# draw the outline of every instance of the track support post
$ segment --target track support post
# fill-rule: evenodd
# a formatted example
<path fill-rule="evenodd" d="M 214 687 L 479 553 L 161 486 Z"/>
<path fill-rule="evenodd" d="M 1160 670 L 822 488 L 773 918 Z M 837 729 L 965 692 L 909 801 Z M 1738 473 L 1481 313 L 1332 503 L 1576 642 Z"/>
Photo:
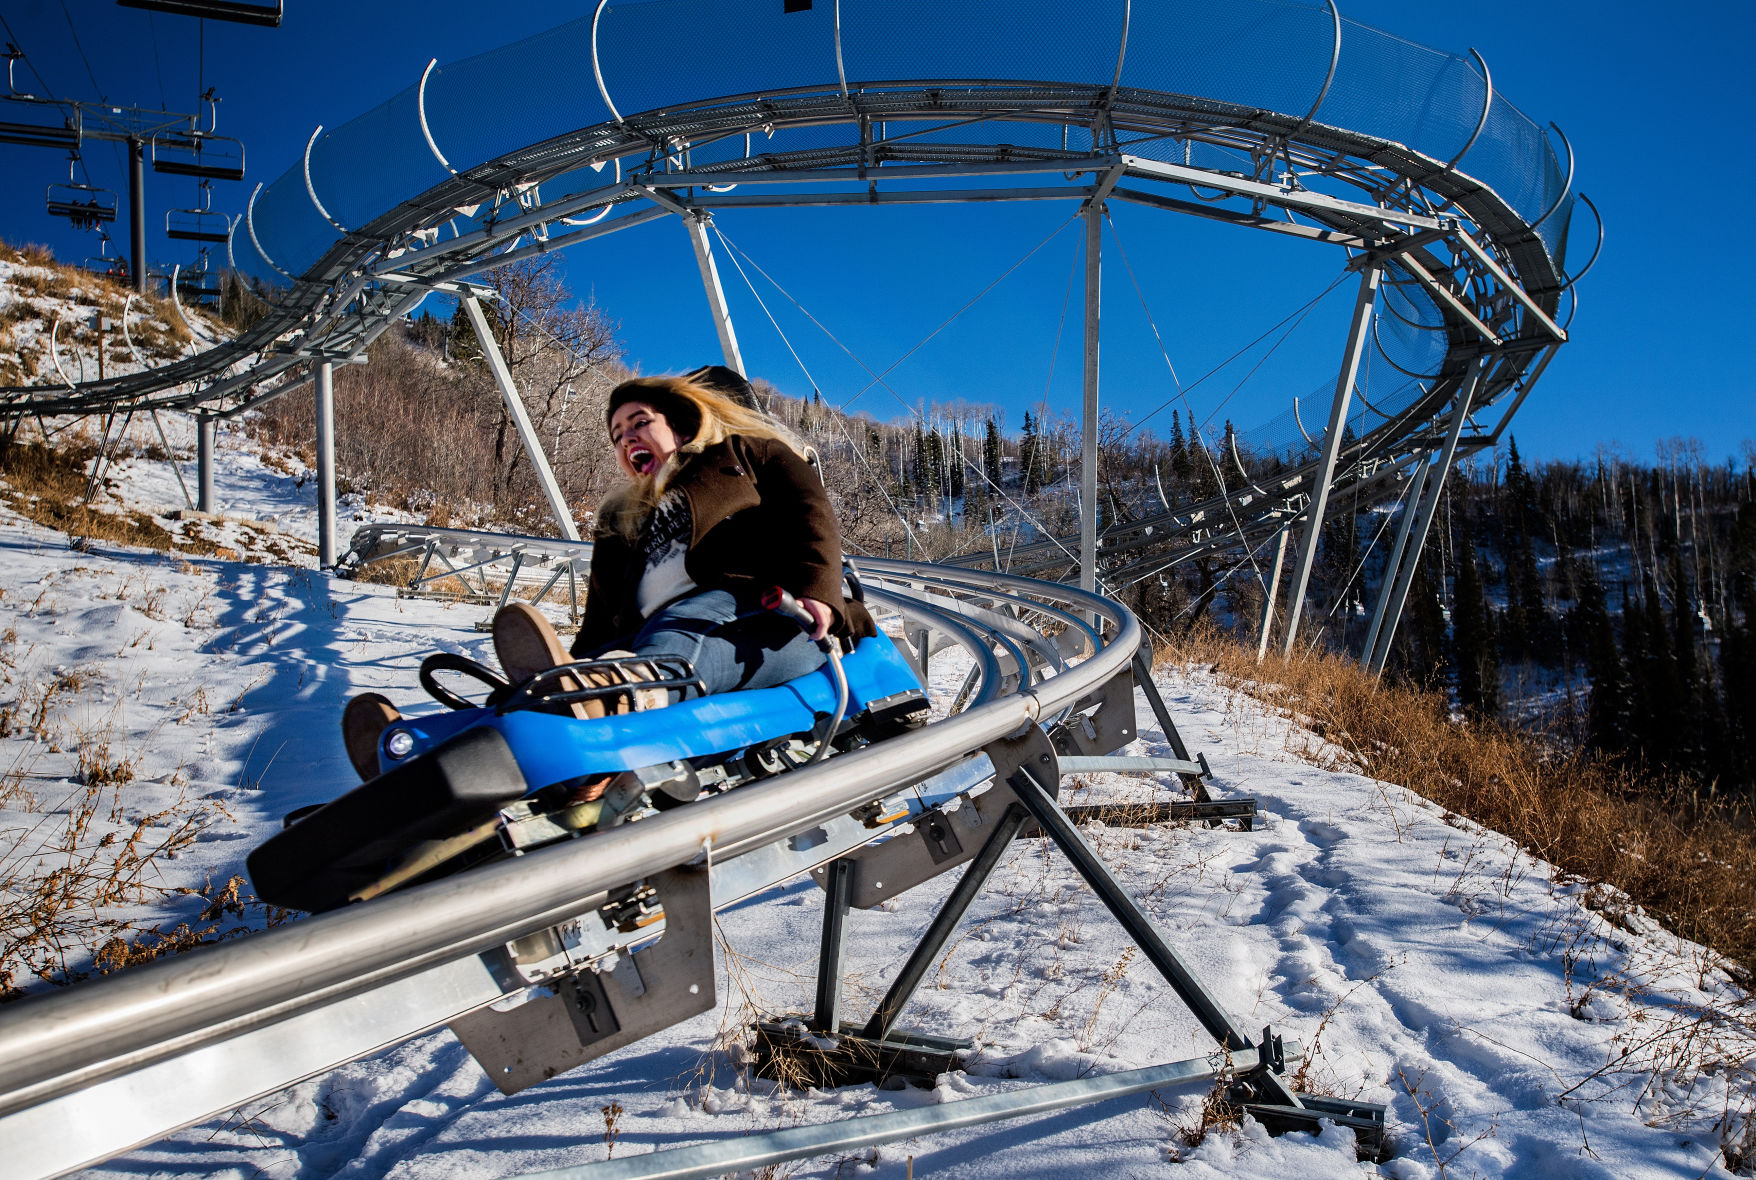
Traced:
<path fill-rule="evenodd" d="M 563 536 L 570 541 L 581 540 L 572 516 L 496 340 L 487 322 L 476 294 L 472 290 L 460 300 L 469 317 L 480 347 L 534 469 Z"/>
<path fill-rule="evenodd" d="M 1360 364 L 1368 338 L 1383 266 L 1375 260 L 1363 269 L 1341 369 L 1326 431 L 1319 465 L 1313 476 L 1306 524 L 1289 593 L 1288 613 L 1282 653 L 1283 658 L 1290 658 L 1295 650 L 1298 629 L 1322 527 L 1326 506 Z"/>
<path fill-rule="evenodd" d="M 316 365 L 315 386 L 315 448 L 316 452 L 319 565 L 321 569 L 333 569 L 337 558 L 336 486 L 335 471 L 333 363 L 325 359 Z"/>
<path fill-rule="evenodd" d="M 215 512 L 214 481 L 214 456 L 216 436 L 216 417 L 208 413 L 200 413 L 196 415 L 197 437 L 197 490 L 196 509 L 203 513 Z"/>
<path fill-rule="evenodd" d="M 1458 443 L 1478 386 L 1492 360 L 1492 354 L 1483 354 L 1474 364 L 1459 390 L 1447 428 L 1445 439 L 1438 461 L 1428 479 L 1427 495 L 1412 531 L 1413 545 L 1397 573 L 1384 624 L 1374 639 L 1375 645 L 1367 651 L 1367 669 L 1374 674 L 1381 674 L 1417 566 L 1455 456 Z"/>
<path fill-rule="evenodd" d="M 842 856 L 827 866 L 823 923 L 817 980 L 813 1031 L 833 1034 L 839 1029 L 841 990 L 846 940 L 846 926 L 851 900 L 855 862 Z"/>
<path fill-rule="evenodd" d="M 1088 202 L 1084 212 L 1085 232 L 1083 411 L 1081 459 L 1080 540 L 1080 589 L 1094 592 L 1097 585 L 1097 465 L 1098 459 L 1101 284 L 1101 235 L 1103 208 L 1101 201 Z"/>
<path fill-rule="evenodd" d="M 725 365 L 741 375 L 746 375 L 740 349 L 716 263 L 707 234 L 707 229 L 711 222 L 711 215 L 701 211 L 691 211 L 682 218 L 689 233 L 722 352 Z"/>

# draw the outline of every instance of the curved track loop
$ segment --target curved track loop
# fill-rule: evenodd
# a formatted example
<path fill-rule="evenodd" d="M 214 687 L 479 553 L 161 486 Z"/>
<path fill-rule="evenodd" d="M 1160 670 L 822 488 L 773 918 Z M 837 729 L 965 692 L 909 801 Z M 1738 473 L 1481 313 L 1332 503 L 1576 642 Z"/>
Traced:
<path fill-rule="evenodd" d="M 759 90 L 754 68 L 700 83 L 725 92 L 634 111 L 604 88 L 608 66 L 627 67 L 612 36 L 599 63 L 598 22 L 638 21 L 652 7 L 601 0 L 590 18 L 423 76 L 380 111 L 407 108 L 406 137 L 426 160 L 430 92 L 451 70 L 478 82 L 569 47 L 588 25 L 604 120 L 466 166 L 450 151 L 437 182 L 387 208 L 348 212 L 348 233 L 308 214 L 309 153 L 268 187 L 259 262 L 244 261 L 278 289 L 266 317 L 232 341 L 152 371 L 99 382 L 0 390 L 0 402 L 15 412 L 88 413 L 122 403 L 231 413 L 304 384 L 315 362 L 352 359 L 431 291 L 454 291 L 499 264 L 571 247 L 648 222 L 746 208 L 1004 200 L 1119 201 L 1341 247 L 1355 267 L 1368 257 L 1385 266 L 1411 312 L 1389 320 L 1408 371 L 1427 374 L 1385 405 L 1396 407 L 1341 454 L 1330 494 L 1383 493 L 1384 475 L 1438 449 L 1440 425 L 1478 355 L 1494 358 L 1470 400 L 1477 412 L 1506 398 L 1516 407 L 1566 336 L 1559 305 L 1572 283 L 1560 264 L 1572 176 L 1538 127 L 1498 95 L 1484 63 L 1420 50 L 1436 75 L 1383 74 L 1388 34 L 1342 22 L 1331 4 L 1298 35 L 1328 68 L 1314 97 L 1281 91 L 1283 110 L 1156 88 L 1189 79 L 1153 63 L 1168 50 L 1127 24 L 1127 5 L 1065 10 L 1070 40 L 1120 38 L 1105 82 L 997 76 L 986 39 L 956 39 L 952 8 L 898 42 L 900 72 L 849 78 L 837 4 L 834 39 L 793 44 L 787 84 Z M 1246 555 L 1305 508 L 1318 459 L 1296 453 L 1264 485 L 1111 529 L 1102 541 L 1112 589 L 1182 560 L 1223 549 Z M 405 176 L 433 177 L 431 169 L 398 171 L 373 111 L 324 137 L 324 142 L 378 145 L 359 160 L 336 148 L 327 168 L 354 166 L 363 187 L 387 202 Z M 1461 146 L 1441 133 L 1445 119 L 1409 122 L 1370 112 L 1374 81 L 1429 88 L 1409 109 L 1464 111 L 1474 129 Z M 1293 37 L 1294 6 L 1230 0 L 1210 7 L 1215 19 L 1263 20 Z M 1070 545 L 1049 540 L 1013 552 L 1021 570 L 1064 569 Z M 1410 142 L 1325 122 L 1345 110 Z M 1499 428 L 1465 433 L 1462 455 L 1493 443 Z M 1255 93 L 1245 76 L 1206 79 L 1225 93 Z M 761 34 L 805 37 L 808 20 Z"/>
<path fill-rule="evenodd" d="M 957 645 L 972 659 L 978 681 L 968 707 L 906 734 L 683 807 L 371 901 L 7 1006 L 0 1014 L 0 1138 L 22 1145 L 67 1138 L 53 1130 L 116 1108 L 127 1087 L 165 1089 L 166 1069 L 301 1016 L 344 1011 L 343 1002 L 477 955 L 600 906 L 607 891 L 683 864 L 722 866 L 745 853 L 776 846 L 877 799 L 895 798 L 933 775 L 961 766 L 970 785 L 993 773 L 983 748 L 1036 723 L 1049 724 L 1129 666 L 1143 639 L 1135 617 L 1118 604 L 1067 586 L 1012 576 L 901 561 L 871 561 L 863 567 L 868 595 L 879 616 L 897 615 L 926 645 Z M 108 1155 L 448 1020 L 456 1013 L 441 1008 L 400 1027 L 368 1028 L 333 1058 L 291 1069 L 239 1080 L 155 1124 L 110 1116 Z M 231 1064 L 271 1055 L 239 1049 L 222 1058 Z M 491 994 L 460 1003 L 460 1012 L 498 998 Z M 881 839 L 882 826 L 856 839 Z"/>

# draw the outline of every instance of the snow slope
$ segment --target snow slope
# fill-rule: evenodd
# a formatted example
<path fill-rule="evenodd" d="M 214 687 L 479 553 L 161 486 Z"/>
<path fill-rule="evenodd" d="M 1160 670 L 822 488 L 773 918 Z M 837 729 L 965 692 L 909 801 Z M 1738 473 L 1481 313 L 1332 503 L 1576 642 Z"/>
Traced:
<path fill-rule="evenodd" d="M 1348 1134 L 1267 1136 L 1252 1124 L 1186 1145 L 1202 1104 L 1198 1091 L 1120 1099 L 1026 1124 L 1005 1123 L 779 1169 L 785 1175 L 922 1176 L 1437 1176 L 1722 1177 L 1721 1135 L 1747 1142 L 1755 1044 L 1748 1003 L 1709 955 L 1486 832 L 1398 789 L 1301 758 L 1310 736 L 1197 670 L 1167 669 L 1160 682 L 1190 744 L 1208 753 L 1221 795 L 1254 794 L 1266 818 L 1256 832 L 1169 827 L 1091 831 L 1097 845 L 1210 987 L 1250 1028 L 1270 1023 L 1313 1049 L 1305 1088 L 1389 1103 L 1395 1151 L 1385 1165 L 1358 1163 Z M 744 1074 L 739 1041 L 752 1015 L 808 1008 L 822 901 L 815 885 L 801 880 L 721 914 L 720 1009 L 513 1097 L 501 1097 L 448 1033 L 436 1033 L 307 1082 L 93 1170 L 99 1176 L 495 1177 L 605 1158 L 608 1128 L 618 1155 L 1205 1054 L 1212 1046 L 1069 868 L 1042 840 L 1013 849 L 902 1023 L 977 1041 L 972 1066 L 929 1090 L 780 1093 Z M 480 607 L 398 599 L 388 588 L 335 581 L 309 568 L 105 550 L 71 554 L 61 537 L 7 516 L 0 520 L 0 619 L 9 695 L 76 669 L 83 687 L 56 696 L 41 739 L 15 730 L 0 740 L 0 767 L 26 767 L 35 809 L 13 797 L 0 812 L 0 840 L 14 841 L 77 789 L 78 746 L 95 732 L 136 761 L 136 779 L 116 790 L 134 815 L 184 797 L 216 804 L 199 840 L 160 867 L 169 886 L 226 879 L 288 809 L 344 790 L 351 782 L 335 723 L 346 695 L 372 687 L 413 705 L 418 658 L 439 647 L 486 659 Z M 850 921 L 848 1009 L 867 1011 L 951 884 L 945 877 Z M 312 490 L 227 447 L 218 485 L 227 507 L 309 536 Z M 1100 775 L 1068 784 L 1075 800 L 1148 796 L 1164 788 Z M 124 486 L 157 504 L 177 495 L 163 464 L 129 467 Z M 191 919 L 200 902 L 175 894 L 155 904 L 165 917 Z M 1145 725 L 1134 752 L 1167 753 L 1161 733 Z"/>

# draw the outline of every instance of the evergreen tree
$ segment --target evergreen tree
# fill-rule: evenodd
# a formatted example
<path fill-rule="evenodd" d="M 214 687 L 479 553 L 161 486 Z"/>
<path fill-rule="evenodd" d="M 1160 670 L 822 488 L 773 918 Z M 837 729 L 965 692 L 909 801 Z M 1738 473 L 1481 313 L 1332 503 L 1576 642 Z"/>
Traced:
<path fill-rule="evenodd" d="M 1178 484 L 1187 485 L 1190 481 L 1192 467 L 1179 410 L 1173 408 L 1173 416 L 1170 443 L 1172 471 Z"/>
<path fill-rule="evenodd" d="M 1456 549 L 1457 571 L 1452 612 L 1452 627 L 1454 662 L 1457 669 L 1459 702 L 1466 709 L 1485 716 L 1496 716 L 1500 708 L 1499 664 L 1495 649 L 1494 622 L 1483 591 L 1471 523 L 1466 515 L 1460 521 L 1460 537 Z"/>
<path fill-rule="evenodd" d="M 1026 410 L 1020 445 L 1020 461 L 1022 490 L 1027 497 L 1039 490 L 1043 484 L 1044 445 L 1039 433 L 1039 422 Z"/>
<path fill-rule="evenodd" d="M 994 416 L 990 415 L 986 420 L 982 451 L 982 468 L 987 480 L 996 488 L 1002 486 L 1003 460 L 1003 441 L 998 423 Z"/>
<path fill-rule="evenodd" d="M 1584 651 L 1591 685 L 1587 719 L 1587 744 L 1603 753 L 1620 754 L 1626 747 L 1630 717 L 1630 689 L 1627 673 L 1618 650 L 1602 587 L 1594 567 L 1587 564 L 1579 581 L 1579 600 L 1571 616 L 1575 645 Z"/>

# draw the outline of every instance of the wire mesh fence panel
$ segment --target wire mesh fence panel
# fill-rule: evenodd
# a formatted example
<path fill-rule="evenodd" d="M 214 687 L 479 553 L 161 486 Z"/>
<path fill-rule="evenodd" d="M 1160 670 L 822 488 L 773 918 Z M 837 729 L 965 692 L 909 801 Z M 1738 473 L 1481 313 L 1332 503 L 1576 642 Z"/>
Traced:
<path fill-rule="evenodd" d="M 348 230 L 362 227 L 405 200 L 444 180 L 449 175 L 428 147 L 419 125 L 418 84 L 411 86 L 384 103 L 338 127 L 327 129 L 312 147 L 310 162 L 312 187 L 328 212 Z"/>
<path fill-rule="evenodd" d="M 1333 22 L 1326 6 L 1251 0 L 1216 5 L 1198 0 L 1174 0 L 1164 3 L 1134 4 L 1130 21 L 1128 51 L 1122 80 L 1124 86 L 1195 96 L 1298 116 L 1308 111 L 1320 93 L 1332 58 Z"/>
<path fill-rule="evenodd" d="M 1458 168 L 1488 185 L 1521 216 L 1530 221 L 1542 215 L 1561 192 L 1566 177 L 1544 130 L 1496 90 L 1483 133 L 1460 163 Z M 1557 245 L 1545 238 L 1552 255 Z"/>
<path fill-rule="evenodd" d="M 1124 8 L 1123 0 L 1098 0 L 1074 5 L 1045 0 L 979 0 L 953 5 L 936 0 L 842 0 L 842 47 L 849 85 L 928 79 L 1047 81 L 1105 86 L 1112 84 L 1121 43 Z"/>
<path fill-rule="evenodd" d="M 302 158 L 277 179 L 265 187 L 256 201 L 252 217 L 256 239 L 266 256 L 262 267 L 252 272 L 273 282 L 285 281 L 276 269 L 296 277 L 308 270 L 341 236 L 318 212 L 306 191 Z M 250 270 L 242 255 L 238 260 Z"/>
<path fill-rule="evenodd" d="M 1120 0 L 1074 5 L 1044 0 L 841 0 L 841 56 L 850 88 L 925 80 L 946 83 L 944 119 L 879 121 L 872 136 L 889 159 L 925 158 L 959 144 L 1084 152 L 1103 146 L 1086 123 L 1007 119 L 968 109 L 956 81 L 1109 86 L 1121 54 L 1123 87 L 1186 96 L 1189 109 L 1227 122 L 1226 103 L 1302 118 L 1323 93 L 1336 43 L 1330 9 L 1311 0 L 1171 0 L 1128 7 Z M 467 231 L 505 213 L 507 201 L 534 204 L 616 183 L 616 166 L 590 172 L 581 160 L 607 161 L 613 143 L 626 143 L 594 75 L 593 17 L 587 15 L 545 33 L 430 71 L 424 93 L 430 148 L 421 128 L 418 85 L 319 137 L 310 155 L 310 187 L 335 223 L 356 230 L 448 177 L 434 149 L 459 172 L 515 152 L 527 166 L 522 186 L 452 215 L 445 233 Z M 685 104 L 763 93 L 838 92 L 835 3 L 793 10 L 765 0 L 626 0 L 604 7 L 594 46 L 605 89 L 624 118 Z M 1328 124 L 1400 142 L 1444 162 L 1464 148 L 1480 121 L 1487 84 L 1471 61 L 1344 19 L 1336 74 L 1314 117 Z M 1488 185 L 1525 219 L 1549 215 L 1538 230 L 1556 258 L 1563 248 L 1573 201 L 1562 199 L 1566 169 L 1542 128 L 1496 93 L 1481 132 L 1458 167 Z M 253 225 L 269 263 L 258 262 L 246 228 L 233 243 L 242 269 L 279 281 L 277 270 L 300 275 L 341 237 L 308 194 L 302 162 L 297 161 L 259 195 Z M 801 164 L 844 162 L 860 140 L 854 121 L 776 128 L 753 109 L 748 128 L 721 127 L 706 141 L 654 143 L 650 150 L 659 167 L 734 165 L 753 157 L 798 152 Z M 1247 147 L 1191 140 L 1178 127 L 1143 135 L 1124 129 L 1119 138 L 1128 153 L 1216 170 L 1257 174 L 1261 163 Z M 1387 359 L 1418 373 L 1433 363 L 1443 339 L 1385 314 L 1378 334 Z M 1438 321 L 1423 310 L 1405 317 L 1430 330 Z M 558 177 L 546 174 L 543 144 L 550 144 Z"/>
<path fill-rule="evenodd" d="M 598 36 L 599 61 L 610 100 L 624 118 L 645 111 L 760 92 L 775 93 L 802 87 L 839 88 L 835 59 L 833 5 L 825 3 L 789 13 L 781 3 L 704 3 L 699 0 L 647 0 L 643 2 L 611 4 L 602 14 Z"/>
<path fill-rule="evenodd" d="M 1487 94 L 1487 82 L 1469 60 L 1418 44 L 1352 20 L 1343 20 L 1342 47 L 1334 80 L 1316 116 L 1319 122 L 1405 144 L 1441 162 L 1450 161 L 1465 145 L 1478 124 Z"/>
<path fill-rule="evenodd" d="M 590 16 L 513 44 L 433 70 L 426 91 L 426 115 L 435 142 L 452 166 L 462 171 L 523 147 L 606 122 L 611 117 L 598 92 L 592 70 Z"/>

